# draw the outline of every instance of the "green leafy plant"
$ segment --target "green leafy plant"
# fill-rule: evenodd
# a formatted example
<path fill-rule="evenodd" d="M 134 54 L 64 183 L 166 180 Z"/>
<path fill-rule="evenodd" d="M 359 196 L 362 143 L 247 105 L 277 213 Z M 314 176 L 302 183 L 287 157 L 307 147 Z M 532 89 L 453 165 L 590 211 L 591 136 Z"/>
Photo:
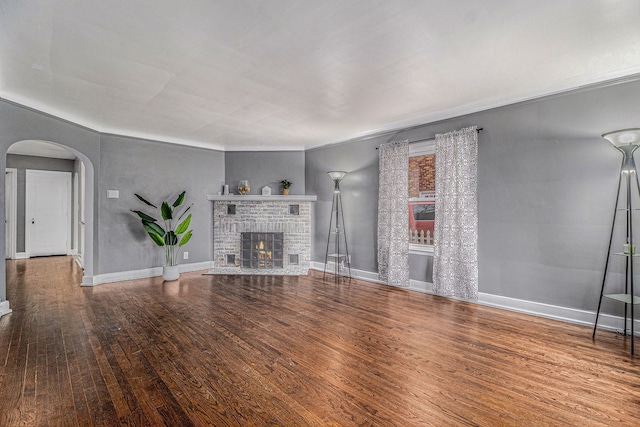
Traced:
<path fill-rule="evenodd" d="M 153 241 L 159 246 L 164 248 L 166 259 L 166 265 L 170 266 L 177 265 L 177 259 L 179 248 L 188 243 L 192 236 L 192 230 L 188 230 L 192 217 L 191 212 L 184 220 L 180 221 L 191 208 L 193 204 L 188 207 L 179 215 L 175 210 L 183 204 L 186 191 L 183 191 L 171 205 L 168 201 L 163 201 L 160 208 L 147 200 L 139 194 L 134 194 L 137 198 L 148 206 L 160 211 L 160 215 L 162 219 L 164 227 L 159 224 L 159 220 L 152 216 L 139 210 L 130 210 L 141 219 L 143 227 Z M 174 228 L 175 223 L 179 224 Z"/>
<path fill-rule="evenodd" d="M 289 181 L 285 179 L 280 181 L 280 184 L 283 189 L 288 189 L 292 186 L 292 182 Z"/>

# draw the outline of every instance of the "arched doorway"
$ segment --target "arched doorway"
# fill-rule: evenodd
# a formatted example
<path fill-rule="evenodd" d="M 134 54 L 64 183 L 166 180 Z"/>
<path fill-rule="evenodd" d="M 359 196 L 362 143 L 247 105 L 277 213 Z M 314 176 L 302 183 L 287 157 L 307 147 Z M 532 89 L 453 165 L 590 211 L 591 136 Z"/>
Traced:
<path fill-rule="evenodd" d="M 82 285 L 93 285 L 93 265 L 94 261 L 93 250 L 94 184 L 94 168 L 87 156 L 73 148 L 53 141 L 26 140 L 16 142 L 9 147 L 7 154 L 7 170 L 18 175 L 24 182 L 17 184 L 17 200 L 10 199 L 14 195 L 6 194 L 5 203 L 17 204 L 17 214 L 11 226 L 15 230 L 7 230 L 11 234 L 6 240 L 6 245 L 13 244 L 13 247 L 5 246 L 5 252 L 15 258 L 26 258 L 30 256 L 29 230 L 33 230 L 34 216 L 25 216 L 30 201 L 43 195 L 28 197 L 26 190 L 20 197 L 20 190 L 28 188 L 26 169 L 30 169 L 34 177 L 40 175 L 40 182 L 46 181 L 46 176 L 56 177 L 55 171 L 61 175 L 68 171 L 69 179 L 70 226 L 67 237 L 68 255 L 76 256 L 84 270 Z M 22 168 L 11 167 L 20 164 L 18 156 L 22 162 Z M 12 208 L 6 207 L 6 212 L 12 212 Z M 49 170 L 49 176 L 44 172 Z M 61 161 L 55 159 L 66 159 Z"/>

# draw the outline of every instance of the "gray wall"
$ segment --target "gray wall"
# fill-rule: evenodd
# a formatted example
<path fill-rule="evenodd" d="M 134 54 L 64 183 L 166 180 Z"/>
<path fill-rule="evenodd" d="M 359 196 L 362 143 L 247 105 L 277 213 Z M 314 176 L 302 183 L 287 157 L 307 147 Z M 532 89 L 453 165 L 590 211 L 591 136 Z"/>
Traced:
<path fill-rule="evenodd" d="M 331 184 L 325 176 L 329 169 L 343 169 L 349 172 L 342 187 L 353 268 L 377 272 L 375 252 L 377 181 L 378 171 L 376 145 L 391 139 L 418 140 L 471 125 L 485 128 L 479 135 L 478 180 L 479 226 L 479 292 L 581 309 L 596 310 L 607 247 L 621 155 L 599 135 L 613 130 L 640 126 L 640 81 L 597 87 L 486 111 L 398 132 L 394 135 L 351 142 L 306 152 L 306 173 L 307 193 L 319 195 L 315 232 L 314 261 L 322 261 L 327 234 Z M 410 261 L 412 279 L 430 280 L 430 262 L 414 254 Z M 620 314 L 620 305 L 606 305 L 605 310 Z M 623 262 L 615 260 L 614 273 L 623 271 Z"/>
<path fill-rule="evenodd" d="M 180 264 L 193 263 L 212 260 L 212 203 L 206 200 L 207 195 L 216 194 L 224 177 L 224 152 L 215 151 L 118 136 L 101 135 L 100 175 L 98 195 L 99 211 L 99 240 L 101 257 L 100 261 L 101 273 L 106 273 L 142 269 L 164 265 L 164 251 L 155 245 L 141 227 L 140 222 L 130 209 L 147 211 L 147 207 L 135 198 L 134 193 L 139 193 L 152 202 L 159 202 L 170 199 L 170 204 L 182 190 L 187 190 L 185 204 L 193 203 L 191 227 L 194 231 L 192 239 L 183 249 L 189 252 L 189 260 L 178 259 Z M 119 190 L 121 196 L 117 199 L 106 199 L 107 189 Z"/>
<path fill-rule="evenodd" d="M 290 189 L 290 194 L 305 194 L 305 153 L 301 151 L 246 152 L 239 152 L 227 151 L 225 155 L 225 183 L 229 185 L 229 191 L 238 194 L 238 187 L 239 181 L 244 179 L 249 180 L 251 188 L 250 194 L 260 195 L 262 187 L 269 185 L 274 195 L 281 194 L 280 180 L 287 179 L 293 183 Z M 217 189 L 215 194 L 222 189 Z"/>
<path fill-rule="evenodd" d="M 17 214 L 16 223 L 16 252 L 25 252 L 25 203 L 26 173 L 26 169 L 50 171 L 74 172 L 75 160 L 47 158 L 42 157 L 8 154 L 6 168 L 17 168 L 17 203 L 16 210 Z M 72 227 L 72 240 L 75 232 L 74 227 Z M 74 214 L 72 211 L 72 225 L 74 222 Z M 71 202 L 73 207 L 73 186 L 72 189 L 72 198 Z"/>
<path fill-rule="evenodd" d="M 332 203 L 334 184 L 327 171 L 339 170 L 349 172 L 340 183 L 342 201 L 345 218 L 345 226 L 348 246 L 353 268 L 369 271 L 377 271 L 376 254 L 376 235 L 378 192 L 378 155 L 375 147 L 386 139 L 378 138 L 371 140 L 358 141 L 306 151 L 306 193 L 319 197 L 314 207 L 314 230 L 312 236 L 312 261 L 324 262 Z"/>

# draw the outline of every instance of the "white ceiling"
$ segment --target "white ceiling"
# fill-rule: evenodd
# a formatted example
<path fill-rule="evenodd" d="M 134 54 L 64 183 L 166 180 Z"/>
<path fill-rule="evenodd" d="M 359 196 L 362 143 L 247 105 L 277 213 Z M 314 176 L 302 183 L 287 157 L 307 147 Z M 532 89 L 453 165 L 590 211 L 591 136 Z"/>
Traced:
<path fill-rule="evenodd" d="M 615 78 L 640 73 L 640 0 L 325 0 L 321 1 L 301 0 L 0 0 L 0 96 L 100 131 L 227 150 L 305 149 L 386 130 L 437 120 Z"/>

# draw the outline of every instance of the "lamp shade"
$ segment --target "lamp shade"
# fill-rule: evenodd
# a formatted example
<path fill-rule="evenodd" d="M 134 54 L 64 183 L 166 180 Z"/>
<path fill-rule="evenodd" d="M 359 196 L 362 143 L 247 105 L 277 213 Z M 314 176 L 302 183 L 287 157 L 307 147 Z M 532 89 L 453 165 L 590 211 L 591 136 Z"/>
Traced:
<path fill-rule="evenodd" d="M 340 182 L 344 177 L 347 173 L 348 172 L 340 171 L 330 171 L 328 172 L 327 172 L 331 178 L 334 182 Z"/>
<path fill-rule="evenodd" d="M 619 130 L 603 134 L 602 137 L 606 139 L 616 147 L 629 146 L 635 146 L 640 145 L 640 129 L 636 128 L 628 129 Z"/>

